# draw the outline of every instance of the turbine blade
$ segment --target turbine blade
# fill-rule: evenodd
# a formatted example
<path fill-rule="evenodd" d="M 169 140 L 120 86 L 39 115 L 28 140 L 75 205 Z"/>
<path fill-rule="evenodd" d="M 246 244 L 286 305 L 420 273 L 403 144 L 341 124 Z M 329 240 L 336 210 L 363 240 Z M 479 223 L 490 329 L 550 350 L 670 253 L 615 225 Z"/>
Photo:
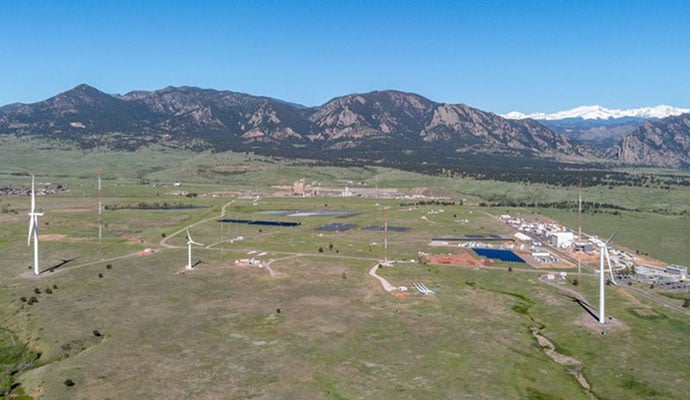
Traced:
<path fill-rule="evenodd" d="M 192 239 L 191 236 L 188 230 L 189 229 L 184 230 L 186 231 L 186 233 L 188 241 L 190 241 L 191 243 Z"/>
<path fill-rule="evenodd" d="M 610 260 L 608 249 L 607 248 L 605 252 L 605 256 L 609 269 L 610 276 L 611 278 L 611 282 L 615 285 L 617 285 L 616 281 L 615 283 L 614 275 L 612 270 L 612 266 Z"/>
<path fill-rule="evenodd" d="M 31 199 L 31 211 L 32 213 L 35 212 L 35 188 L 34 177 L 32 174 L 32 180 Z"/>
<path fill-rule="evenodd" d="M 611 235 L 605 243 L 606 244 L 607 244 L 615 237 L 617 233 L 621 230 L 622 226 L 619 226 L 617 230 Z"/>
<path fill-rule="evenodd" d="M 34 216 L 30 216 L 29 222 L 29 226 L 28 235 L 27 245 L 30 246 L 31 242 L 32 231 L 34 226 Z"/>

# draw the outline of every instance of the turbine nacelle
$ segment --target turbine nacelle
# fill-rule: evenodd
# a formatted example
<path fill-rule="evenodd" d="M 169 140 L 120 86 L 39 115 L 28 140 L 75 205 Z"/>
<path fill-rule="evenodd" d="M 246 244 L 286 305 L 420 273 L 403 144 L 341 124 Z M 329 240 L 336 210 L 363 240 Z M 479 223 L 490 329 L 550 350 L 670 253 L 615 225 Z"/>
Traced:
<path fill-rule="evenodd" d="M 197 242 L 192 239 L 190 234 L 188 230 L 186 230 L 187 238 L 187 244 L 190 245 L 205 246 L 204 244 Z"/>

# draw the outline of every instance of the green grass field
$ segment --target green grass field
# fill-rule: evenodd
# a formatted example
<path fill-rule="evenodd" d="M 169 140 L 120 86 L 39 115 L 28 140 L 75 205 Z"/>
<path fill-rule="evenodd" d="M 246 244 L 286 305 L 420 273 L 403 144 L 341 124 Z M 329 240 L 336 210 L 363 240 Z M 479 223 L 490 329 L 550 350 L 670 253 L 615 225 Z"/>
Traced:
<path fill-rule="evenodd" d="M 41 183 L 61 184 L 71 191 L 39 198 L 42 268 L 64 264 L 36 279 L 26 277 L 32 262 L 31 248 L 26 247 L 27 197 L 1 196 L 0 262 L 0 345 L 6 393 L 45 399 L 217 398 L 240 399 L 307 398 L 311 399 L 418 398 L 585 399 L 682 399 L 687 397 L 690 317 L 621 288 L 607 287 L 607 310 L 622 326 L 601 329 L 586 323 L 590 317 L 564 293 L 538 281 L 539 271 L 527 268 L 466 268 L 408 263 L 378 270 L 395 286 L 423 282 L 437 293 L 433 297 L 411 292 L 409 299 L 388 295 L 367 271 L 384 256 L 382 232 L 360 230 L 363 225 L 406 226 L 410 232 L 388 232 L 388 257 L 416 261 L 419 251 L 441 253 L 454 250 L 427 246 L 432 236 L 511 233 L 508 228 L 482 213 L 539 212 L 571 224 L 578 215 L 549 209 L 513 209 L 478 207 L 482 194 L 494 192 L 517 198 L 538 189 L 549 200 L 568 196 L 572 189 L 447 179 L 377 168 L 313 168 L 247 155 L 144 150 L 133 153 L 93 153 L 48 149 L 18 156 L 27 142 L 15 141 L 0 147 L 0 177 L 6 185 L 26 186 L 33 171 Z M 258 200 L 204 196 L 214 191 L 275 191 L 270 186 L 288 184 L 301 177 L 328 186 L 344 186 L 343 181 L 363 182 L 372 187 L 431 192 L 467 200 L 464 206 L 400 206 L 401 200 L 345 198 L 274 198 L 263 196 Z M 688 243 L 687 218 L 646 213 L 625 213 L 617 242 L 672 263 L 688 260 L 677 247 Z M 107 209 L 103 214 L 103 238 L 99 243 L 95 170 L 103 168 L 102 203 L 112 208 L 149 203 L 199 206 L 188 210 Z M 266 210 L 353 210 L 351 218 L 270 216 Z M 225 218 L 295 221 L 303 224 L 293 228 L 217 223 L 222 207 L 227 205 Z M 587 215 L 583 220 L 584 230 L 604 236 L 621 218 L 608 215 Z M 577 359 L 578 365 L 562 365 L 548 357 L 530 329 L 536 329 L 552 343 L 559 354 Z M 183 228 L 207 246 L 193 248 L 194 271 L 184 273 L 187 252 Z M 594 305 L 598 300 L 595 276 L 583 275 L 577 289 Z M 358 228 L 341 232 L 316 231 L 316 227 L 333 222 L 358 224 Z M 235 260 L 253 257 L 270 263 L 270 269 L 235 265 Z M 631 198 L 604 190 L 599 196 L 629 202 Z M 685 193 L 676 188 L 674 204 L 680 211 Z M 592 386 L 586 391 L 575 378 L 578 373 Z M 147 247 L 156 250 L 149 256 L 136 255 Z M 177 195 L 178 191 L 198 194 L 195 198 Z M 21 298 L 38 300 L 32 306 Z"/>

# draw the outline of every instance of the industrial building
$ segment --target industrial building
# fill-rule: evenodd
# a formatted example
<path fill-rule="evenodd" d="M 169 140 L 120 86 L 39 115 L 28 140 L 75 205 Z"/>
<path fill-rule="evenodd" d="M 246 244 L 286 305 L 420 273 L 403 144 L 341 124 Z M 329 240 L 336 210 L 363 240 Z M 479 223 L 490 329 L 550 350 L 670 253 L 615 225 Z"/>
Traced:
<path fill-rule="evenodd" d="M 687 279 L 687 267 L 678 265 L 670 265 L 665 268 L 646 265 L 635 266 L 635 272 L 639 280 L 650 282 L 676 282 Z"/>
<path fill-rule="evenodd" d="M 553 232 L 550 234 L 551 238 L 551 242 L 552 246 L 560 248 L 571 248 L 573 244 L 574 236 L 573 232 L 565 231 L 558 232 Z"/>
<path fill-rule="evenodd" d="M 666 268 L 666 272 L 671 275 L 675 275 L 679 277 L 679 280 L 686 280 L 687 278 L 687 273 L 688 267 L 674 264 L 670 265 Z"/>

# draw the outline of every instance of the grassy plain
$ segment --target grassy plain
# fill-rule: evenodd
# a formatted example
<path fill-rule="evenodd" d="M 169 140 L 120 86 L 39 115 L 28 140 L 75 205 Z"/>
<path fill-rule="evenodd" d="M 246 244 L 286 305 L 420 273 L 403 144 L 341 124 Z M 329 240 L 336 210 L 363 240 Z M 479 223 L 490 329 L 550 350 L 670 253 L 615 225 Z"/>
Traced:
<path fill-rule="evenodd" d="M 395 259 L 416 259 L 419 252 L 452 252 L 427 246 L 431 236 L 510 233 L 507 228 L 482 212 L 503 213 L 506 209 L 478 207 L 484 193 L 497 193 L 514 198 L 534 196 L 551 199 L 570 196 L 574 189 L 440 178 L 378 168 L 318 168 L 242 154 L 196 154 L 173 150 L 144 150 L 133 153 L 83 153 L 73 150 L 40 150 L 17 155 L 27 143 L 17 141 L 0 146 L 0 177 L 5 185 L 26 186 L 28 173 L 35 172 L 39 182 L 68 187 L 70 191 L 40 198 L 43 268 L 67 263 L 35 280 L 23 276 L 32 261 L 26 242 L 27 197 L 1 196 L 0 203 L 7 211 L 0 215 L 0 320 L 7 333 L 1 344 L 8 365 L 16 366 L 41 354 L 27 369 L 11 376 L 27 394 L 43 399 L 144 398 L 300 398 L 323 399 L 394 398 L 617 399 L 681 399 L 687 396 L 690 317 L 619 288 L 609 287 L 607 308 L 623 328 L 595 329 L 583 322 L 589 317 L 571 298 L 537 280 L 537 270 L 466 268 L 408 263 L 378 270 L 396 286 L 425 282 L 437 295 L 398 298 L 386 293 L 366 272 L 383 256 L 382 232 L 360 230 L 363 225 L 383 225 L 384 212 L 390 225 L 411 227 L 410 232 L 389 232 L 388 254 Z M 466 199 L 463 206 L 400 206 L 403 201 L 348 198 L 266 198 L 257 201 L 203 195 L 217 191 L 269 191 L 271 185 L 288 184 L 301 177 L 328 187 L 364 183 L 369 187 L 393 187 Z M 643 249 L 652 254 L 665 238 L 657 235 L 665 228 L 687 242 L 689 235 L 685 217 L 631 212 L 616 241 L 637 249 L 635 231 L 643 228 L 653 233 Z M 202 208 L 183 210 L 106 209 L 103 241 L 97 239 L 95 170 L 103 168 L 103 205 L 120 206 L 148 203 L 194 205 Z M 293 228 L 216 223 L 224 204 L 227 218 L 290 220 L 303 223 Z M 265 210 L 350 210 L 359 214 L 351 217 L 275 217 Z M 561 354 L 578 359 L 581 365 L 561 365 L 546 356 L 529 328 L 539 328 Z M 620 217 L 587 215 L 584 229 L 604 236 Z M 193 259 L 202 261 L 193 272 L 183 273 L 187 255 L 183 228 L 208 247 L 193 248 Z M 597 302 L 596 278 L 585 274 L 578 289 L 592 303 Z M 657 191 L 662 200 L 682 211 L 681 189 Z M 329 222 L 357 223 L 357 229 L 327 233 L 314 229 Z M 252 257 L 271 262 L 271 269 L 236 266 L 233 260 Z M 629 196 L 591 187 L 588 196 L 631 202 Z M 540 212 L 570 222 L 576 214 L 548 209 L 507 210 L 527 213 Z M 664 247 L 658 254 L 683 262 L 683 255 Z M 574 377 L 580 372 L 592 387 L 587 393 Z M 39 302 L 29 306 L 20 299 L 34 296 Z M 135 255 L 146 247 L 156 250 L 149 256 Z M 180 191 L 199 194 L 187 198 Z"/>

